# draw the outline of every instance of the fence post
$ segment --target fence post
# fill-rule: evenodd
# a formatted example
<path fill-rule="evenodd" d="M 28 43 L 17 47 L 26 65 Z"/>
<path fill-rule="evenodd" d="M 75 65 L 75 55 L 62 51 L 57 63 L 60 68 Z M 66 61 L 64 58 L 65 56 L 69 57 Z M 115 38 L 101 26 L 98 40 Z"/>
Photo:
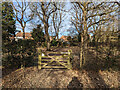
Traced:
<path fill-rule="evenodd" d="M 41 69 L 41 64 L 42 52 L 39 48 L 38 50 L 38 69 Z"/>
<path fill-rule="evenodd" d="M 72 50 L 68 50 L 68 67 L 69 65 L 68 69 L 72 69 L 72 65 L 71 65 L 70 61 Z"/>

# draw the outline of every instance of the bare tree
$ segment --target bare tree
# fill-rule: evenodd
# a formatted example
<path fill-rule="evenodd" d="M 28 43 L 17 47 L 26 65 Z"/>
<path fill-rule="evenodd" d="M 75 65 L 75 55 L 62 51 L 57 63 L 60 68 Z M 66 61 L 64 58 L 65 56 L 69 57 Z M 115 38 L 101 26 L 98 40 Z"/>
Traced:
<path fill-rule="evenodd" d="M 14 10 L 15 12 L 15 17 L 17 21 L 18 21 L 22 28 L 23 34 L 23 39 L 25 39 L 25 31 L 26 23 L 32 20 L 34 15 L 34 13 L 30 13 L 29 8 L 29 2 L 27 2 L 24 0 L 23 0 L 20 2 L 19 2 L 16 0 L 16 2 L 11 2 Z"/>
<path fill-rule="evenodd" d="M 48 32 L 50 22 L 49 21 L 50 18 L 53 13 L 57 11 L 57 8 L 55 3 L 53 2 L 39 2 L 35 3 L 31 3 L 32 8 L 31 6 L 31 8 L 32 12 L 36 14 L 44 25 L 45 35 L 46 40 L 47 44 L 47 50 L 50 50 L 50 44 L 49 31 Z"/>
<path fill-rule="evenodd" d="M 63 3 L 57 2 L 56 5 L 58 9 L 57 12 L 54 12 L 52 17 L 54 30 L 55 30 L 55 34 L 57 38 L 58 41 L 59 37 L 59 32 L 60 30 L 63 26 L 63 24 L 62 24 L 65 18 L 65 14 L 66 15 L 63 10 L 63 9 L 65 6 L 65 4 Z"/>
<path fill-rule="evenodd" d="M 73 4 L 73 9 L 75 12 L 75 16 L 72 17 L 72 22 L 76 28 L 76 30 L 79 32 L 77 33 L 81 32 L 81 44 L 80 59 L 80 66 L 81 68 L 83 63 L 84 65 L 86 61 L 85 58 L 87 53 L 86 49 L 87 51 L 88 36 L 88 32 L 90 28 L 93 28 L 93 26 L 101 23 L 102 24 L 110 20 L 113 16 L 113 14 L 112 13 L 118 10 L 118 6 L 116 6 L 116 3 L 98 2 L 100 3 L 96 2 L 98 3 L 94 2 L 95 3 L 91 2 L 76 2 L 74 3 Z M 110 17 L 106 17 L 106 15 L 108 15 L 109 13 Z"/>

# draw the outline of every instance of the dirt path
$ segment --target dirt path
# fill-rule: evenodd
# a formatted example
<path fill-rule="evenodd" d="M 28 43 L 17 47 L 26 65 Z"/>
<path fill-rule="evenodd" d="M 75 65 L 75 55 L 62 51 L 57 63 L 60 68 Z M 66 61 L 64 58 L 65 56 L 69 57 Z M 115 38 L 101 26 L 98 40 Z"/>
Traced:
<path fill-rule="evenodd" d="M 92 71 L 87 72 L 85 71 L 76 71 L 64 69 L 65 70 L 56 70 L 48 69 L 50 70 L 45 69 L 39 70 L 35 67 L 29 67 L 31 68 L 26 68 L 24 71 L 20 69 L 16 71 L 15 71 L 8 75 L 3 78 L 3 80 L 2 84 L 4 88 L 67 88 L 67 87 L 72 80 L 73 77 L 77 77 L 78 81 L 83 84 L 83 88 L 87 88 L 102 87 L 102 88 L 107 87 L 112 87 L 117 88 L 118 86 L 118 74 L 119 73 L 115 72 L 102 71 L 98 73 L 102 76 L 100 77 L 96 72 Z M 104 79 L 104 84 L 101 80 L 101 78 L 102 78 L 103 81 Z"/>
<path fill-rule="evenodd" d="M 38 70 L 37 67 L 28 67 L 24 69 L 26 70 L 22 70 L 20 69 L 16 70 L 9 74 L 3 77 L 2 84 L 4 88 L 66 88 L 75 84 L 77 88 L 78 83 L 80 83 L 83 88 L 118 88 L 119 84 L 119 77 L 118 79 L 119 72 L 115 71 L 105 71 L 107 70 L 102 71 L 98 69 L 96 70 L 98 71 L 90 70 L 86 70 L 88 69 L 82 70 L 77 70 L 59 69 L 46 69 Z M 79 49 L 74 47 L 70 47 L 72 48 L 58 49 L 61 51 L 65 51 L 69 49 L 72 49 L 75 55 L 77 56 L 77 51 L 79 51 Z M 94 64 L 91 58 L 90 59 L 93 65 Z M 77 64 L 77 59 L 75 59 L 75 60 Z M 91 56 L 90 54 L 89 56 Z M 75 79 L 77 80 L 74 80 Z"/>

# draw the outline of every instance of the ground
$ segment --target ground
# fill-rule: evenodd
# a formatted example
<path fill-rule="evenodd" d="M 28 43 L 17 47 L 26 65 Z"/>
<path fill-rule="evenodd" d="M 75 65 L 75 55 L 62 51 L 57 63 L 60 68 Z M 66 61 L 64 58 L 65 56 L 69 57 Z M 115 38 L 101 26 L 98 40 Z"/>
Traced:
<path fill-rule="evenodd" d="M 6 74 L 5 75 L 5 70 L 3 71 L 2 86 L 5 88 L 66 88 L 74 85 L 75 82 L 76 88 L 79 82 L 83 88 L 118 88 L 119 86 L 120 81 L 119 80 L 119 73 L 118 71 L 110 70 L 102 70 L 98 68 L 96 68 L 97 66 L 92 67 L 92 65 L 86 65 L 91 67 L 91 69 L 83 69 L 79 70 L 78 68 L 74 68 L 76 67 L 74 66 L 78 64 L 74 64 L 72 70 L 64 69 L 42 69 L 40 71 L 37 67 L 37 66 L 28 67 L 24 69 L 19 69 L 12 71 L 10 69 L 6 70 Z M 72 49 L 74 53 L 74 63 L 78 63 L 76 62 L 79 61 L 78 56 L 79 48 L 77 47 L 71 47 L 69 48 L 65 48 L 53 49 L 56 51 L 65 51 L 69 49 Z M 92 52 L 90 52 L 89 59 L 90 59 L 88 63 L 93 62 L 91 58 Z M 76 80 L 73 79 L 76 78 Z M 9 72 L 11 73 L 8 73 Z"/>
<path fill-rule="evenodd" d="M 83 84 L 83 88 L 97 88 L 102 87 L 117 88 L 118 86 L 118 72 L 99 71 L 100 72 L 91 71 L 87 72 L 83 70 L 84 71 L 68 70 L 47 70 L 45 69 L 39 70 L 35 67 L 29 67 L 31 68 L 27 68 L 24 70 L 18 69 L 20 70 L 15 71 L 10 74 L 3 77 L 3 87 L 8 88 L 67 88 L 67 87 L 72 80 L 73 77 L 77 77 L 78 80 Z"/>

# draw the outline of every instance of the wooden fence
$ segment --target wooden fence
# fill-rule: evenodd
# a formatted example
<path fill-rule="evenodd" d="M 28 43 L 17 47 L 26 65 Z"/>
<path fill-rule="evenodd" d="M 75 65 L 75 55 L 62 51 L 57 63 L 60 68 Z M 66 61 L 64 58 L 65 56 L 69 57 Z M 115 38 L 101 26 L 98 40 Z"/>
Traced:
<path fill-rule="evenodd" d="M 43 52 L 42 50 L 38 49 L 38 69 L 47 68 L 55 68 L 55 69 L 59 68 L 63 68 L 72 69 L 72 64 L 71 66 L 70 60 L 72 56 L 72 50 L 68 50 L 68 52 Z M 52 62 L 56 62 L 56 65 L 57 66 L 51 66 L 50 64 L 54 63 Z M 57 64 L 61 65 L 62 66 L 58 66 Z"/>

